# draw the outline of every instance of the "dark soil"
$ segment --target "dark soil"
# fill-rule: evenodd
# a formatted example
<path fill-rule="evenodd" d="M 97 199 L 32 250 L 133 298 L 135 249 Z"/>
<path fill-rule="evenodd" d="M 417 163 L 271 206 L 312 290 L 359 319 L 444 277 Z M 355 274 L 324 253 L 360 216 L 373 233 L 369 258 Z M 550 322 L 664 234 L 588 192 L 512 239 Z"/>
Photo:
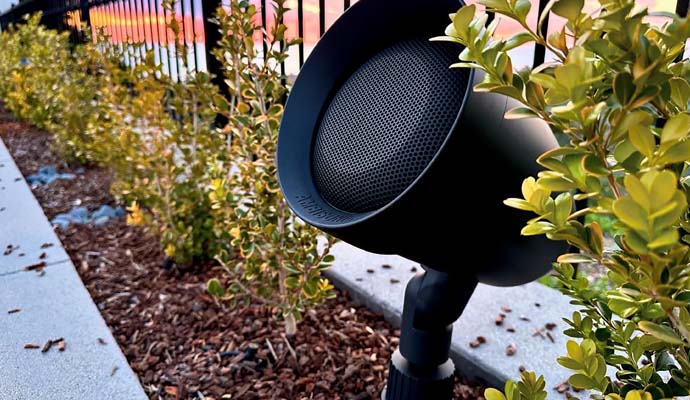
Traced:
<path fill-rule="evenodd" d="M 128 226 L 122 218 L 103 227 L 76 225 L 57 232 L 100 311 L 151 399 L 280 399 L 293 400 L 378 399 L 385 382 L 388 361 L 399 340 L 399 332 L 377 315 L 354 303 L 345 292 L 337 292 L 337 298 L 306 314 L 295 337 L 286 337 L 274 311 L 259 303 L 233 308 L 205 294 L 205 282 L 220 273 L 209 267 L 195 271 L 166 270 L 161 267 L 164 257 L 156 239 L 147 235 L 141 227 Z M 115 205 L 109 190 L 111 175 L 103 168 L 81 167 L 76 179 L 34 188 L 34 193 L 49 218 L 79 205 L 94 209 L 103 204 Z M 40 166 L 55 165 L 63 172 L 78 172 L 80 167 L 68 167 L 50 149 L 50 136 L 14 119 L 0 111 L 0 135 L 25 176 L 35 173 Z M 457 399 L 480 399 L 484 388 L 458 377 L 455 391 Z"/>

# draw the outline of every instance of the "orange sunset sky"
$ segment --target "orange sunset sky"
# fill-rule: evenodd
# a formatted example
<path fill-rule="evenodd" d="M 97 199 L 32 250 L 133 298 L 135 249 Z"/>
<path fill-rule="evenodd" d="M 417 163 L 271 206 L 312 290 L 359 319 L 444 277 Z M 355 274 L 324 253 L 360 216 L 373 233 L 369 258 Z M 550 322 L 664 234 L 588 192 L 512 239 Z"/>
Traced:
<path fill-rule="evenodd" d="M 137 41 L 145 41 L 151 43 L 163 43 L 171 41 L 172 33 L 165 29 L 165 17 L 161 11 L 160 1 L 144 1 L 143 9 L 130 8 L 127 1 L 121 1 L 92 8 L 91 13 L 92 25 L 105 27 L 106 32 L 117 42 L 129 37 Z M 200 0 L 180 0 L 178 7 L 178 15 L 185 14 L 185 19 L 181 20 L 185 41 L 190 46 L 198 47 L 204 43 L 203 22 L 201 18 L 201 9 Z M 305 57 L 319 38 L 319 0 L 304 0 Z M 332 24 L 343 11 L 343 0 L 325 0 L 325 16 L 326 28 Z M 639 5 L 648 7 L 654 11 L 674 11 L 676 0 L 638 0 Z M 287 0 L 288 7 L 292 9 L 285 17 L 285 22 L 288 27 L 288 34 L 297 35 L 297 0 Z M 512 34 L 521 28 L 505 18 L 497 30 L 497 35 L 504 36 Z M 531 58 L 529 46 L 524 46 L 512 57 L 517 58 L 518 64 Z M 295 48 L 288 63 L 288 72 L 293 74 L 296 70 L 297 49 Z M 535 0 L 530 15 L 530 22 L 536 25 L 537 4 Z M 562 25 L 563 21 L 553 17 L 550 24 L 551 30 Z M 586 8 L 593 11 L 598 5 L 597 1 L 586 0 Z M 251 0 L 259 6 L 260 0 Z M 425 0 L 419 0 L 421 7 Z M 351 0 L 352 5 L 357 0 Z M 469 0 L 468 4 L 476 2 Z M 270 0 L 265 1 L 270 5 Z"/>

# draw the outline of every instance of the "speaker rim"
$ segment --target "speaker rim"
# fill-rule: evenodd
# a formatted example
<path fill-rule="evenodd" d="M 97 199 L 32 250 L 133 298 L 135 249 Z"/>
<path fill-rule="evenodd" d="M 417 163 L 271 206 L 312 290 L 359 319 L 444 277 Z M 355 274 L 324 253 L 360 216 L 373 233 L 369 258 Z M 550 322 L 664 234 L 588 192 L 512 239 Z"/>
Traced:
<path fill-rule="evenodd" d="M 427 2 L 421 15 L 418 1 L 412 0 L 393 1 L 389 0 L 360 0 L 338 18 L 317 44 L 301 69 L 287 101 L 279 135 L 277 151 L 278 179 L 288 205 L 303 221 L 324 230 L 348 228 L 383 215 L 407 196 L 426 175 L 440 154 L 444 152 L 452 136 L 457 134 L 460 121 L 476 80 L 474 68 L 469 71 L 468 80 L 460 107 L 450 129 L 432 158 L 413 181 L 404 190 L 388 203 L 375 210 L 359 213 L 344 211 L 333 206 L 323 198 L 316 186 L 313 174 L 313 146 L 325 111 L 344 82 L 371 57 L 386 48 L 405 39 L 437 36 L 448 22 L 447 15 L 455 11 L 465 3 L 457 0 L 438 0 Z M 365 48 L 344 43 L 349 31 L 378 40 L 369 42 Z M 390 25 L 403 26 L 406 22 L 416 27 L 403 37 L 385 34 Z M 320 91 L 321 102 L 318 113 L 314 113 L 316 106 L 315 91 Z M 337 68 L 338 60 L 353 59 L 350 65 Z M 304 129 L 311 122 L 312 129 Z"/>

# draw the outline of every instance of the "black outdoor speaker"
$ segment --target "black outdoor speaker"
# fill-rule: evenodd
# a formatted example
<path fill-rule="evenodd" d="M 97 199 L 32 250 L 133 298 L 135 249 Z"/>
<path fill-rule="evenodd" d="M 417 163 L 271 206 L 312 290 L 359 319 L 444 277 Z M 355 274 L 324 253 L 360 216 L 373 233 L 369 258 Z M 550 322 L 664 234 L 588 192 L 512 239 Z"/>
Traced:
<path fill-rule="evenodd" d="M 551 263 L 566 248 L 542 237 L 521 237 L 518 233 L 530 215 L 504 206 L 503 199 L 519 196 L 523 178 L 538 174 L 537 156 L 558 145 L 546 123 L 535 119 L 505 120 L 504 113 L 517 104 L 502 95 L 473 92 L 472 87 L 483 79 L 481 71 L 449 68 L 463 49 L 456 44 L 428 40 L 443 33 L 451 14 L 463 4 L 456 0 L 361 0 L 344 13 L 322 37 L 302 68 L 287 101 L 278 142 L 278 174 L 287 203 L 301 219 L 346 242 L 375 253 L 396 254 L 421 263 L 426 271 L 408 284 L 404 311 L 400 352 L 394 356 L 388 387 L 387 399 L 445 399 L 452 386 L 452 363 L 447 359 L 451 324 L 460 314 L 477 282 L 503 286 L 522 284 L 547 273 Z"/>

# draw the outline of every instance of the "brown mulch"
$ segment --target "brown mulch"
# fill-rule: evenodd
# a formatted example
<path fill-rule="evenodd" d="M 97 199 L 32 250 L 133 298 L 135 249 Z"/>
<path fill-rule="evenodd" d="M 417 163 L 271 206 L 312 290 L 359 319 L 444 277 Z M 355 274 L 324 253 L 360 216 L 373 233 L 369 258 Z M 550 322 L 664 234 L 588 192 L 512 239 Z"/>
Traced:
<path fill-rule="evenodd" d="M 205 291 L 205 282 L 220 273 L 208 267 L 194 271 L 165 270 L 161 267 L 164 257 L 156 239 L 147 235 L 141 227 L 128 226 L 122 219 L 100 227 L 80 225 L 57 231 L 86 286 L 123 351 L 151 399 L 255 399 L 323 399 L 378 399 L 385 382 L 388 361 L 399 340 L 399 331 L 393 328 L 380 316 L 354 303 L 345 292 L 337 292 L 337 298 L 306 314 L 294 337 L 286 337 L 272 310 L 259 303 L 232 307 L 209 296 Z M 59 181 L 35 188 L 33 192 L 49 217 L 68 211 L 75 205 L 85 206 L 92 210 L 103 204 L 115 204 L 108 190 L 112 177 L 105 169 L 85 167 L 74 181 Z M 76 172 L 78 167 L 68 168 L 50 149 L 50 136 L 12 118 L 0 110 L 0 135 L 25 176 L 36 172 L 40 166 L 55 165 L 63 172 Z M 484 388 L 458 377 L 455 391 L 457 399 L 480 399 Z M 102 345 L 112 345 L 99 339 Z"/>

